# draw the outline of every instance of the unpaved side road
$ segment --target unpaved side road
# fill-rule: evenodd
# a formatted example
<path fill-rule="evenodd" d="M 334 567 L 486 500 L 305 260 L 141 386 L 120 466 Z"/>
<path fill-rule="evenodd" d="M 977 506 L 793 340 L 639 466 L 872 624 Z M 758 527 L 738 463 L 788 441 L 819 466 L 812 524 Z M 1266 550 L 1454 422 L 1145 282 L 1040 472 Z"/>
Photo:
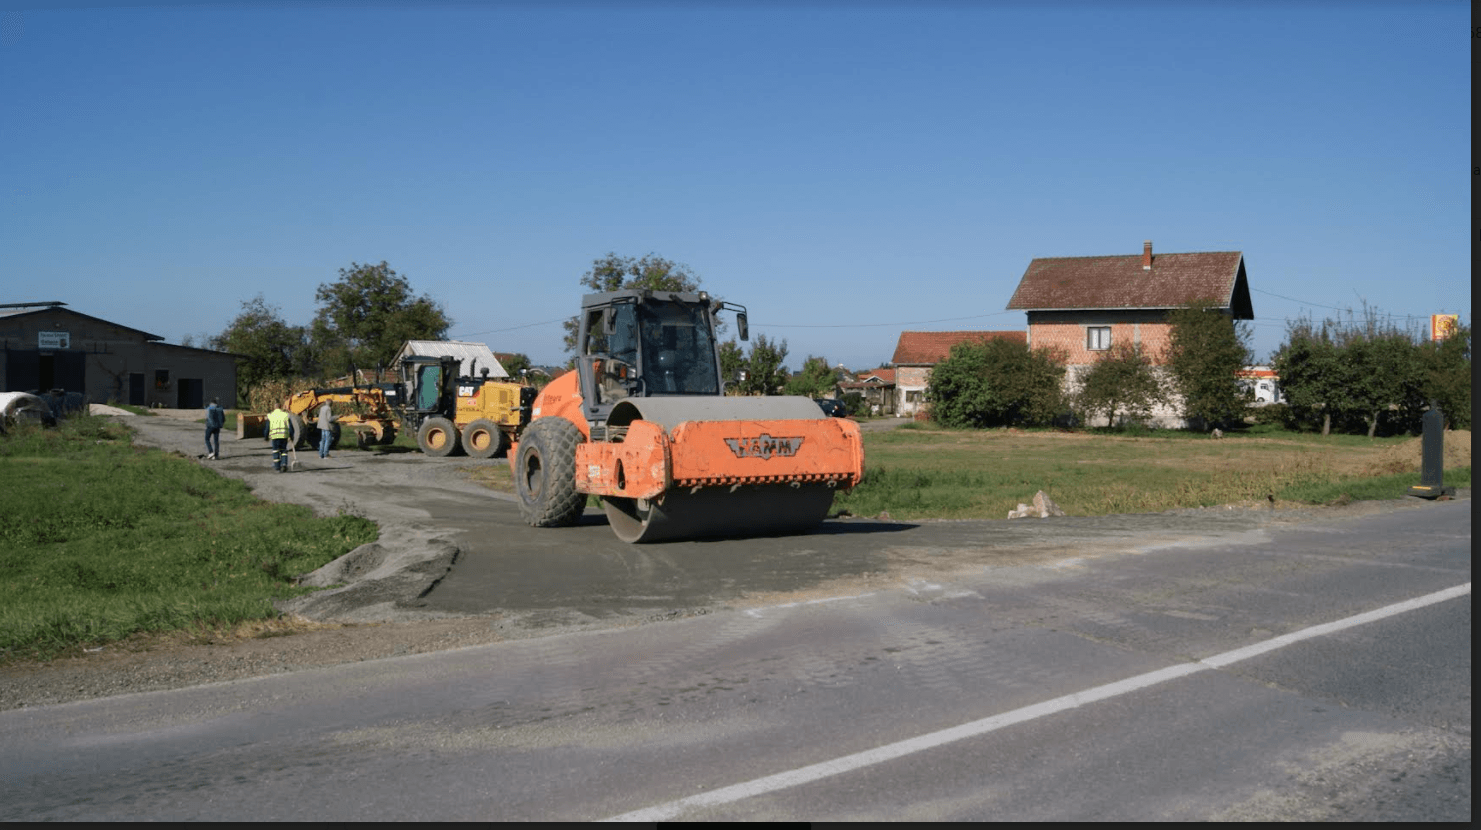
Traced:
<path fill-rule="evenodd" d="M 794 537 L 634 546 L 619 542 L 595 509 L 574 529 L 533 529 L 522 524 L 512 498 L 469 481 L 467 469 L 505 460 L 431 459 L 418 453 L 346 451 L 321 460 L 313 450 L 299 450 L 293 472 L 275 473 L 266 441 L 223 435 L 221 460 L 205 461 L 201 412 L 166 410 L 156 417 L 122 415 L 136 431 L 136 442 L 184 455 L 247 484 L 264 499 L 308 505 L 321 515 L 352 512 L 378 522 L 382 537 L 324 569 L 320 584 L 342 586 L 288 603 L 284 610 L 307 620 L 290 626 L 293 636 L 240 639 L 211 635 L 123 644 L 41 666 L 13 667 L 0 672 L 0 708 L 163 688 L 583 629 L 629 625 L 767 604 L 815 601 L 882 590 L 906 592 L 995 568 L 1035 565 L 1054 570 L 1091 558 L 1140 552 L 1163 545 L 1251 540 L 1276 527 L 1324 518 L 1427 507 L 1418 500 L 1355 503 L 1346 507 L 1303 510 L 1205 509 L 1154 514 L 1003 522 L 902 522 L 855 518 L 828 521 L 815 533 Z"/>

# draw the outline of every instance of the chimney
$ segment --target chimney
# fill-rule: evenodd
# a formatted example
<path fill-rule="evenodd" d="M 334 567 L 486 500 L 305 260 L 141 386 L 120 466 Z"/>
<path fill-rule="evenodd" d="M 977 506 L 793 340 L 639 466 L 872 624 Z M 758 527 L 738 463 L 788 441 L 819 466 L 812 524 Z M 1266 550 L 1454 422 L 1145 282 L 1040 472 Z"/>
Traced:
<path fill-rule="evenodd" d="M 1142 266 L 1143 270 L 1151 270 L 1152 262 L 1152 241 L 1147 239 L 1144 243 L 1144 249 L 1142 257 Z"/>

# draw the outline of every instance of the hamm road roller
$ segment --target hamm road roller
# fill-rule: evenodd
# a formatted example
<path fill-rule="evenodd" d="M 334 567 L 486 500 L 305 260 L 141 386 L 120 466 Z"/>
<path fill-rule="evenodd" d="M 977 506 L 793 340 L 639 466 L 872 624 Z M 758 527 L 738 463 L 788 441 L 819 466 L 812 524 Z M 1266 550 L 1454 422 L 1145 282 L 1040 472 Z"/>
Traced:
<path fill-rule="evenodd" d="M 828 417 L 807 397 L 726 397 L 716 334 L 717 312 L 734 311 L 738 337 L 747 339 L 746 312 L 742 306 L 713 299 L 707 294 L 629 289 L 584 296 L 579 323 L 575 370 L 549 383 L 534 401 L 530 421 L 509 456 L 523 519 L 535 527 L 568 526 L 579 520 L 588 495 L 599 495 L 614 533 L 625 542 L 806 533 L 826 518 L 836 490 L 853 488 L 863 477 L 863 448 L 857 422 Z"/>

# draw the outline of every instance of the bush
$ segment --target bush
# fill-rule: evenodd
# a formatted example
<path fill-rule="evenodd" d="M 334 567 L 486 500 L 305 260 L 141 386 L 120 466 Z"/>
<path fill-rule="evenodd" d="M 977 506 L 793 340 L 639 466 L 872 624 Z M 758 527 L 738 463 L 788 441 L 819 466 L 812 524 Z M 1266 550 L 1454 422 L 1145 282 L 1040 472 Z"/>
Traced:
<path fill-rule="evenodd" d="M 1064 408 L 1062 389 L 1065 368 L 1058 354 L 1044 350 L 1031 350 L 1026 343 L 996 339 L 978 343 L 963 343 L 953 347 L 951 355 L 933 369 L 927 394 L 931 417 L 946 426 L 963 427 L 1025 426 L 1049 424 Z"/>
<path fill-rule="evenodd" d="M 1122 415 L 1123 423 L 1137 424 L 1150 418 L 1153 408 L 1166 399 L 1158 374 L 1139 344 L 1120 342 L 1104 353 L 1080 378 L 1080 388 L 1075 397 L 1075 404 L 1086 422 L 1104 414 L 1110 427 L 1116 427 L 1116 415 Z"/>

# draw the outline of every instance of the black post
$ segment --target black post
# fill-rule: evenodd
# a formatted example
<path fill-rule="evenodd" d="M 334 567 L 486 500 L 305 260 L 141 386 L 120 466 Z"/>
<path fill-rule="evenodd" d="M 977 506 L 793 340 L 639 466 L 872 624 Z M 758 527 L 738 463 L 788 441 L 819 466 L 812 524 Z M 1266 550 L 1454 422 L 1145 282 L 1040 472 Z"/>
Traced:
<path fill-rule="evenodd" d="M 1436 401 L 1432 401 L 1430 408 L 1422 417 L 1422 457 L 1421 484 L 1409 488 L 1408 495 L 1432 499 L 1454 494 L 1454 488 L 1448 488 L 1443 485 L 1444 425 L 1443 415 Z"/>

